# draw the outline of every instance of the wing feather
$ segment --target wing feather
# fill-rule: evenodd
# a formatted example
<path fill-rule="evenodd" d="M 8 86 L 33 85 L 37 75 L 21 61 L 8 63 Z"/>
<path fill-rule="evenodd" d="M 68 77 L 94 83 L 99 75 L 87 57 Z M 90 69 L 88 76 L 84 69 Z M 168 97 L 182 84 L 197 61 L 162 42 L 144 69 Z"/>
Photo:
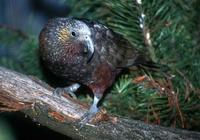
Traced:
<path fill-rule="evenodd" d="M 131 45 L 131 43 L 127 40 L 123 38 L 123 36 L 116 33 L 109 29 L 105 26 L 101 24 L 96 22 L 92 22 L 90 25 L 90 26 L 92 29 L 95 47 L 95 51 L 100 55 L 100 59 L 102 59 L 102 61 L 106 61 L 111 65 L 115 67 L 127 67 L 131 65 L 133 65 L 139 54 L 139 51 Z"/>

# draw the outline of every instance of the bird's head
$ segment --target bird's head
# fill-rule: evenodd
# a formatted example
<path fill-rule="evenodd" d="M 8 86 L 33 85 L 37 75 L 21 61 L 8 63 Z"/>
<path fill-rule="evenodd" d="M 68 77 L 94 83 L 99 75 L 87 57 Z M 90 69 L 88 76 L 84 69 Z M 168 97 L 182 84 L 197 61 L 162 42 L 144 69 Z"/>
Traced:
<path fill-rule="evenodd" d="M 91 59 L 94 53 L 94 45 L 91 36 L 91 31 L 87 24 L 80 20 L 72 18 L 57 18 L 49 20 L 49 21 L 43 30 L 41 31 L 40 36 L 40 46 L 43 47 L 48 47 L 52 49 L 52 47 L 54 51 L 57 50 L 57 54 L 61 51 L 65 51 L 66 55 L 75 55 L 73 54 L 83 55 L 87 57 L 87 59 L 88 63 Z M 51 52 L 55 55 L 56 52 Z"/>

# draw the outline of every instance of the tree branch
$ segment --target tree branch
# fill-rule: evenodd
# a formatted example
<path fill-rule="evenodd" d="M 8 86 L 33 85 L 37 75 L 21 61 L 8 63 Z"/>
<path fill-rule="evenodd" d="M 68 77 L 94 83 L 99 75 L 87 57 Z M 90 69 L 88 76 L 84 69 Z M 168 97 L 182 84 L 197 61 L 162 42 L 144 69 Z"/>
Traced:
<path fill-rule="evenodd" d="M 67 96 L 61 99 L 51 95 L 53 89 L 41 81 L 35 78 L 24 75 L 10 70 L 0 67 L 0 111 L 21 111 L 30 116 L 33 120 L 38 122 L 43 125 L 58 132 L 71 137 L 75 139 L 85 139 L 89 140 L 100 139 L 121 139 L 125 140 L 134 139 L 160 139 L 164 140 L 171 139 L 200 139 L 200 132 L 195 132 L 163 127 L 155 125 L 150 125 L 139 121 L 135 121 L 109 115 L 103 110 L 97 116 L 92 122 L 91 124 L 85 125 L 81 130 L 78 121 L 84 113 L 86 113 L 88 106 L 83 104 L 78 101 Z"/>

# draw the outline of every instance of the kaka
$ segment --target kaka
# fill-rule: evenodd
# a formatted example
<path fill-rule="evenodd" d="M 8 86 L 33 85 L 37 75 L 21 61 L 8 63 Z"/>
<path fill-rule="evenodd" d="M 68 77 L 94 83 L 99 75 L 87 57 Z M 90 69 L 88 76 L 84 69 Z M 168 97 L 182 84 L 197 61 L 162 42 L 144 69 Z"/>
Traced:
<path fill-rule="evenodd" d="M 64 78 L 72 82 L 71 86 L 63 88 L 64 91 L 73 95 L 76 90 L 82 85 L 88 86 L 92 91 L 94 95 L 93 103 L 90 108 L 87 114 L 82 118 L 82 122 L 87 122 L 99 111 L 97 106 L 99 101 L 102 97 L 106 89 L 111 86 L 117 75 L 124 69 L 137 65 L 144 65 L 148 66 L 150 61 L 147 57 L 141 53 L 131 45 L 129 41 L 125 39 L 120 35 L 114 32 L 110 29 L 103 25 L 99 23 L 86 20 L 82 20 L 74 18 L 56 18 L 48 21 L 42 30 L 39 36 L 40 54 L 42 60 L 48 69 L 56 75 L 60 77 Z M 53 93 L 59 94 L 58 89 Z"/>

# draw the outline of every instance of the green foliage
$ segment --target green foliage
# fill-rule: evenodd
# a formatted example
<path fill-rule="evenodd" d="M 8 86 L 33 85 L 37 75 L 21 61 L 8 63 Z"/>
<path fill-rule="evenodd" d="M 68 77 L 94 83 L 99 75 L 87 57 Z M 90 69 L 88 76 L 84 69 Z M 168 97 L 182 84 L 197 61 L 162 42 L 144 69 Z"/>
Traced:
<path fill-rule="evenodd" d="M 1 123 L 0 128 L 0 140 L 15 140 L 13 130 L 12 132 L 11 126 L 8 126 L 10 125 L 6 123 L 6 121 L 1 118 L 0 119 L 0 125 Z"/>
<path fill-rule="evenodd" d="M 23 72 L 25 72 L 27 74 L 34 75 L 42 79 L 45 79 L 43 75 L 42 68 L 40 64 L 39 54 L 38 43 L 37 37 L 30 37 L 29 39 L 23 42 L 22 47 L 20 50 L 20 52 L 24 52 L 25 53 L 20 53 L 18 57 L 18 58 L 20 61 L 21 67 L 22 65 Z"/>
<path fill-rule="evenodd" d="M 20 34 L 14 30 L 7 29 L 3 28 L 4 29 L 0 29 L 0 41 L 2 50 L 4 49 L 2 48 L 7 49 L 7 51 L 8 55 L 5 55 L 6 53 L 5 49 L 4 52 L 4 56 L 3 54 L 0 58 L 0 65 L 1 65 L 10 69 L 12 69 L 25 74 L 32 75 L 36 76 L 42 79 L 44 79 L 43 72 L 42 74 L 42 69 L 40 63 L 38 51 L 38 41 L 36 36 L 32 36 L 30 35 L 25 37 Z M 11 51 L 14 50 L 16 51 Z"/>
<path fill-rule="evenodd" d="M 150 83 L 157 79 L 164 81 L 165 85 L 159 85 L 167 89 L 167 85 L 172 82 L 171 89 L 163 92 L 156 87 L 149 87 L 143 82 L 135 84 L 132 81 L 130 76 L 122 76 L 114 85 L 104 104 L 110 112 L 149 122 L 156 123 L 168 126 L 191 128 L 200 125 L 200 112 L 199 108 L 200 104 L 198 92 L 200 81 L 199 74 L 200 61 L 199 56 L 200 56 L 198 36 L 194 37 L 194 27 L 199 27 L 198 12 L 198 1 L 162 0 L 159 1 L 155 0 L 146 1 L 142 0 L 141 4 L 134 0 L 107 0 L 103 1 L 97 0 L 88 0 L 87 2 L 83 1 L 75 1 L 71 15 L 82 18 L 88 18 L 93 20 L 97 20 L 107 25 L 115 31 L 121 34 L 131 42 L 133 46 L 145 51 L 147 50 L 153 60 L 168 65 L 171 69 L 170 73 L 176 76 L 175 77 L 166 81 L 166 76 L 158 76 L 151 72 L 152 78 Z M 135 72 L 134 76 L 139 76 Z M 147 73 L 142 72 L 145 76 Z M 143 28 L 140 27 L 142 23 Z M 147 37 L 148 34 L 150 38 Z"/>
<path fill-rule="evenodd" d="M 174 127 L 184 127 L 189 128 L 200 125 L 198 120 L 200 114 L 199 109 L 200 105 L 200 101 L 198 95 L 194 93 L 190 93 L 190 95 L 187 101 L 185 99 L 185 92 L 174 91 L 172 85 L 168 85 L 168 81 L 162 80 L 162 81 L 155 81 L 146 75 L 147 79 L 139 83 L 133 83 L 131 76 L 122 76 L 120 80 L 116 82 L 111 92 L 112 95 L 108 95 L 108 100 L 105 101 L 104 106 L 106 106 L 111 113 L 117 113 L 120 115 L 127 116 L 131 118 L 136 119 L 142 120 L 148 122 L 169 126 L 170 125 Z"/>
<path fill-rule="evenodd" d="M 200 129 L 200 98 L 199 94 L 200 88 L 200 66 L 199 27 L 199 6 L 200 2 L 196 0 L 186 1 L 188 0 L 141 0 L 141 4 L 134 0 L 83 0 L 73 0 L 71 3 L 72 10 L 71 15 L 76 17 L 97 20 L 105 24 L 128 39 L 132 43 L 134 47 L 138 48 L 149 54 L 153 60 L 162 64 L 166 64 L 171 68 L 170 74 L 158 72 L 142 71 L 131 72 L 127 75 L 122 75 L 114 84 L 106 98 L 108 98 L 103 103 L 109 112 L 120 115 L 153 123 L 169 126 L 196 129 Z M 0 57 L 0 64 L 23 73 L 33 75 L 45 79 L 40 65 L 38 53 L 38 42 L 37 37 L 30 36 L 26 37 L 18 32 L 6 29 L 0 29 L 0 49 L 6 49 L 10 50 L 18 48 L 16 52 L 6 55 L 5 54 Z M 143 77 L 145 78 L 134 83 L 135 79 Z"/>
<path fill-rule="evenodd" d="M 0 40 L 1 50 L 3 54 L 1 54 L 0 63 L 2 65 L 11 69 L 12 69 L 20 71 L 20 66 L 17 64 L 17 60 L 12 58 L 13 56 L 14 58 L 15 54 L 10 54 L 10 50 L 11 50 L 20 46 L 22 40 L 23 40 L 19 35 L 17 32 L 10 31 L 9 29 L 5 28 L 1 28 L 0 31 Z"/>

